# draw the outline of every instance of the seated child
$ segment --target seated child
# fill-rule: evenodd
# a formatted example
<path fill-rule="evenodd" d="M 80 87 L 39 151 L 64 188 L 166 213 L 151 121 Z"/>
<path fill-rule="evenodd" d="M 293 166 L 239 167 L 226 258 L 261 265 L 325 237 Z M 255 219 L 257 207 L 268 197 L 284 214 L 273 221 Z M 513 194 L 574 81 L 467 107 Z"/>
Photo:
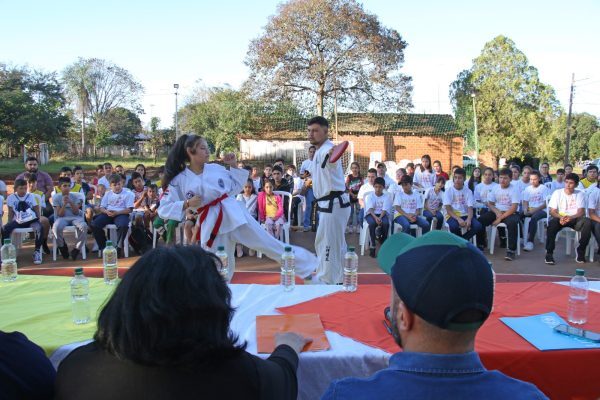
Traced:
<path fill-rule="evenodd" d="M 371 241 L 370 256 L 375 258 L 376 241 L 382 243 L 387 239 L 390 223 L 388 212 L 391 208 L 391 199 L 388 193 L 384 193 L 385 181 L 381 176 L 374 179 L 373 187 L 374 191 L 365 196 L 364 205 L 365 215 L 365 219 L 368 224 L 370 237 Z"/>
<path fill-rule="evenodd" d="M 263 187 L 263 191 L 259 193 L 257 200 L 258 208 L 259 222 L 264 223 L 267 229 L 267 232 L 276 238 L 280 238 L 281 228 L 285 222 L 283 215 L 283 202 L 281 197 L 273 193 L 273 184 L 270 180 L 266 180 Z"/>
<path fill-rule="evenodd" d="M 436 220 L 436 224 L 435 229 L 439 230 L 443 228 L 444 218 L 442 212 L 441 213 L 442 208 L 444 188 L 446 180 L 443 176 L 438 176 L 436 182 L 435 186 L 431 188 L 426 192 L 424 200 L 424 208 L 423 215 L 431 226 L 434 217 Z"/>
<path fill-rule="evenodd" d="M 47 205 L 45 194 L 37 188 L 37 175 L 34 173 L 24 173 L 23 179 L 27 181 L 27 192 L 32 194 L 36 197 L 36 201 L 40 208 L 41 213 L 39 217 L 39 221 L 42 227 L 42 249 L 45 254 L 51 254 L 50 250 L 47 244 L 47 240 L 50 229 L 51 223 L 49 218 L 43 215 Z M 48 213 L 49 217 L 53 219 L 52 213 Z"/>
<path fill-rule="evenodd" d="M 422 199 L 420 194 L 412 190 L 412 177 L 409 175 L 404 175 L 400 181 L 402 190 L 397 192 L 394 202 L 396 213 L 396 217 L 394 221 L 402 227 L 402 232 L 416 236 L 416 233 L 410 229 L 410 224 L 415 224 L 421 228 L 423 234 L 427 233 L 430 229 L 430 225 L 425 218 L 420 215 Z"/>
<path fill-rule="evenodd" d="M 8 217 L 8 223 L 3 227 L 2 234 L 2 243 L 6 239 L 10 239 L 13 231 L 18 228 L 30 228 L 34 230 L 35 238 L 35 248 L 33 256 L 33 263 L 37 265 L 42 264 L 42 256 L 41 252 L 42 240 L 42 227 L 39 220 L 41 213 L 40 206 L 35 194 L 27 192 L 27 182 L 23 179 L 16 179 L 14 183 L 14 193 L 7 197 Z"/>
<path fill-rule="evenodd" d="M 247 183 L 244 185 L 243 192 L 236 196 L 236 200 L 243 204 L 249 213 L 257 220 L 257 197 L 252 179 L 248 179 Z M 237 257 L 243 257 L 243 246 L 239 242 L 236 246 L 236 253 Z M 254 250 L 250 250 L 251 256 Z"/>
<path fill-rule="evenodd" d="M 61 177 L 58 181 L 58 187 L 61 191 L 52 196 L 52 202 L 54 209 L 55 221 L 52 229 L 55 236 L 57 245 L 64 259 L 68 259 L 70 255 L 73 260 L 76 260 L 87 239 L 87 225 L 84 218 L 84 213 L 82 209 L 84 205 L 84 199 L 80 193 L 70 193 L 71 182 L 69 178 L 65 177 Z M 74 226 L 76 230 L 77 243 L 70 253 L 66 242 L 63 235 L 64 228 L 68 226 Z"/>

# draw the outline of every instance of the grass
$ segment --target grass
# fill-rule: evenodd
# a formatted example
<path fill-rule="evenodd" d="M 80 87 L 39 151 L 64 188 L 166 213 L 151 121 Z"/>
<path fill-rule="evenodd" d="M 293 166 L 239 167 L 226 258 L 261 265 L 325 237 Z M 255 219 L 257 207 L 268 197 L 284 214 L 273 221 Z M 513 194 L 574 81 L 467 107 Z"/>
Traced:
<path fill-rule="evenodd" d="M 148 168 L 158 167 L 164 164 L 166 158 L 159 158 L 157 165 L 152 158 L 134 158 L 130 157 L 124 158 L 114 158 L 116 157 L 102 158 L 68 159 L 67 158 L 55 157 L 47 164 L 39 167 L 41 170 L 56 175 L 63 166 L 68 166 L 72 167 L 76 165 L 82 166 L 87 174 L 95 173 L 95 169 L 98 164 L 109 162 L 114 166 L 120 164 L 126 169 L 133 170 L 136 164 L 142 163 Z M 14 159 L 0 160 L 0 176 L 7 177 L 11 177 L 25 170 L 23 161 L 20 159 Z"/>

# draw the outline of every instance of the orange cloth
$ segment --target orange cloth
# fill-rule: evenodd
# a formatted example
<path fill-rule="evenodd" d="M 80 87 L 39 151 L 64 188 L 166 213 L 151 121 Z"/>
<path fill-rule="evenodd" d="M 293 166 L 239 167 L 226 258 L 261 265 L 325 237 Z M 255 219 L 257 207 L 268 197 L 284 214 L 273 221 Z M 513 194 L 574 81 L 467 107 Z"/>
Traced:
<path fill-rule="evenodd" d="M 256 317 L 257 349 L 259 353 L 272 353 L 275 348 L 275 334 L 279 332 L 295 332 L 305 337 L 309 337 L 314 340 L 305 346 L 303 351 L 311 351 L 328 350 L 330 346 L 321 321 L 318 314 L 304 314 L 298 315 L 295 314 L 291 315 L 264 315 Z"/>
<path fill-rule="evenodd" d="M 540 351 L 500 321 L 500 317 L 528 316 L 554 311 L 566 320 L 568 297 L 568 287 L 546 282 L 529 283 L 502 283 L 496 284 L 493 312 L 477 334 L 476 349 L 487 369 L 500 371 L 512 377 L 533 383 L 551 399 L 596 399 L 600 397 L 600 349 L 548 351 Z M 383 325 L 383 309 L 390 304 L 390 285 L 363 285 L 354 293 L 341 292 L 288 307 L 277 309 L 283 313 L 294 314 L 319 313 L 325 328 L 363 343 L 393 353 L 401 351 Z M 600 332 L 600 294 L 590 292 L 588 318 L 588 323 L 584 325 L 584 329 Z"/>

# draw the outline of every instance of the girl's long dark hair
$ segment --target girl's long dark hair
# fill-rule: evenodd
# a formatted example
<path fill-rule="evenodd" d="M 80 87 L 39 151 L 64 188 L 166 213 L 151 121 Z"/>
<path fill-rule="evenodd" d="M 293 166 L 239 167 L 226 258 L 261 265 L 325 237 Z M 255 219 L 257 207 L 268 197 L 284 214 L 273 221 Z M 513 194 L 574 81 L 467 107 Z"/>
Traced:
<path fill-rule="evenodd" d="M 421 162 L 420 167 L 421 172 L 424 172 L 425 170 L 426 169 L 430 172 L 432 172 L 433 171 L 432 162 L 430 155 L 426 154 L 422 156 L 421 159 L 427 159 L 429 162 L 429 166 L 427 167 L 429 168 L 425 168 Z"/>
<path fill-rule="evenodd" d="M 201 136 L 184 134 L 179 137 L 169 153 L 165 165 L 164 179 L 162 181 L 162 186 L 163 190 L 166 190 L 171 181 L 180 173 L 186 169 L 186 163 L 189 159 L 186 149 L 195 147 L 198 140 L 202 140 Z"/>
<path fill-rule="evenodd" d="M 204 251 L 198 246 L 179 247 L 158 247 L 143 255 L 127 272 L 111 297 L 99 314 L 97 331 L 94 337 L 99 347 L 121 359 L 143 365 L 185 368 L 211 367 L 223 360 L 238 356 L 245 350 L 245 344 L 237 344 L 238 338 L 230 330 L 229 325 L 234 313 L 231 303 L 231 292 L 216 268 L 221 261 L 211 253 Z"/>

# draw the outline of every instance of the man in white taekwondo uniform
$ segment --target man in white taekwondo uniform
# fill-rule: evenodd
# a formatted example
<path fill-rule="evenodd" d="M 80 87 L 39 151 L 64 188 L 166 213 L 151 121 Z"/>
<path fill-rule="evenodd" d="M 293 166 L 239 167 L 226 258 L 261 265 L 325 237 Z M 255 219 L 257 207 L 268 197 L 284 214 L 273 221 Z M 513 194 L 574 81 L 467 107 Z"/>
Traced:
<path fill-rule="evenodd" d="M 240 192 L 248 178 L 248 170 L 231 167 L 229 170 L 219 164 L 205 163 L 203 173 L 197 174 L 187 168 L 175 177 L 170 183 L 161 201 L 158 211 L 159 216 L 164 219 L 183 220 L 184 214 L 183 203 L 196 196 L 200 196 L 202 205 L 198 210 L 198 219 L 200 223 L 199 239 L 200 245 L 206 249 L 213 252 L 217 250 L 218 246 L 224 246 L 228 256 L 228 267 L 229 281 L 232 277 L 235 269 L 235 258 L 234 254 L 236 242 L 261 252 L 271 259 L 279 260 L 286 244 L 269 235 L 248 212 L 245 207 L 235 200 L 235 196 Z M 292 246 L 296 257 L 296 274 L 302 278 L 310 276 L 316 265 L 316 257 L 304 248 Z"/>
<path fill-rule="evenodd" d="M 338 284 L 343 282 L 343 261 L 346 250 L 345 231 L 350 212 L 350 204 L 349 197 L 346 191 L 344 173 L 340 159 L 331 164 L 327 159 L 334 145 L 328 138 L 328 121 L 322 117 L 313 117 L 308 124 L 308 138 L 311 144 L 317 147 L 313 161 L 310 167 L 313 185 L 313 190 L 319 214 L 319 221 L 315 241 L 315 248 L 318 260 L 316 283 Z"/>

